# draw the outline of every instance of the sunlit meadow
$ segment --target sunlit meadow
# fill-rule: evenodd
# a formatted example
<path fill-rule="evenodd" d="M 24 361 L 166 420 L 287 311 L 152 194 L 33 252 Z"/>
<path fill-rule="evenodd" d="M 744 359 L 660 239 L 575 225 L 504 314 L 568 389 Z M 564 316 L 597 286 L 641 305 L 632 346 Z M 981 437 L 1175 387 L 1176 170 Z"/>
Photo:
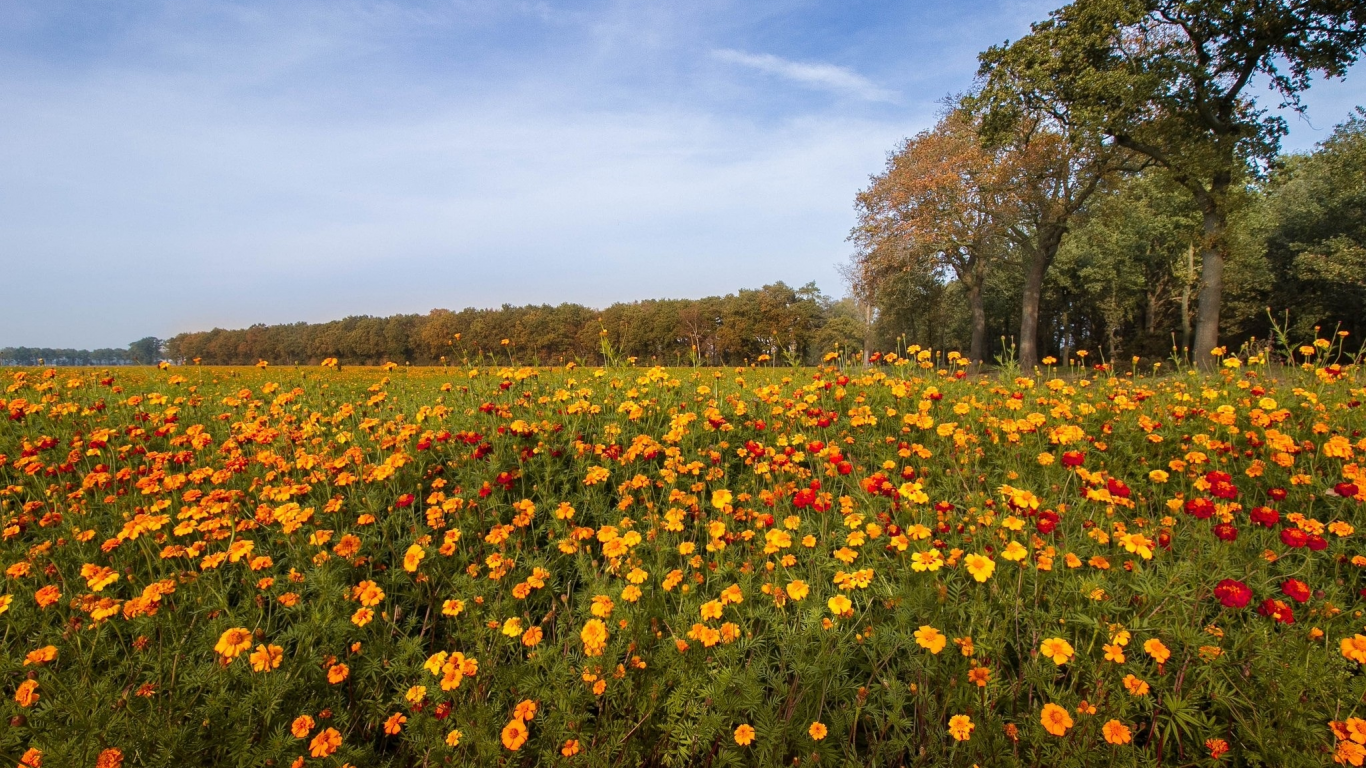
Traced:
<path fill-rule="evenodd" d="M 1037 376 L 971 373 L 958 359 L 912 348 L 863 366 L 809 368 L 479 367 L 195 367 L 8 371 L 0 404 L 0 689 L 0 758 L 18 766 L 871 765 L 973 766 L 1362 765 L 1366 750 L 1363 512 L 1366 499 L 1364 377 L 1328 337 L 1293 351 L 1290 365 L 1230 355 L 1216 373 L 1055 360 Z"/>

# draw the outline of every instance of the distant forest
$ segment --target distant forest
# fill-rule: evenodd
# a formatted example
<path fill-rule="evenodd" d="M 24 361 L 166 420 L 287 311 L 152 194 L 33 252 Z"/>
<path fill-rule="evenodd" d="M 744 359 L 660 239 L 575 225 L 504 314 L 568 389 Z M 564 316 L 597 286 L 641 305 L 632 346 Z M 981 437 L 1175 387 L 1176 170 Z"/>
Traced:
<path fill-rule="evenodd" d="M 797 289 L 780 282 L 759 289 L 699 299 L 651 300 L 614 304 L 602 311 L 575 304 L 503 307 L 496 309 L 433 310 L 428 313 L 379 317 L 359 316 L 326 323 L 298 323 L 179 334 L 164 343 L 164 357 L 183 364 L 197 360 L 204 364 L 315 363 L 328 358 L 355 364 L 402 363 L 431 364 L 493 359 L 522 364 L 600 363 L 607 354 L 636 358 L 639 363 L 717 365 L 769 360 L 779 363 L 806 363 L 839 345 L 861 349 L 863 330 L 851 301 L 838 301 L 822 294 L 813 283 Z"/>

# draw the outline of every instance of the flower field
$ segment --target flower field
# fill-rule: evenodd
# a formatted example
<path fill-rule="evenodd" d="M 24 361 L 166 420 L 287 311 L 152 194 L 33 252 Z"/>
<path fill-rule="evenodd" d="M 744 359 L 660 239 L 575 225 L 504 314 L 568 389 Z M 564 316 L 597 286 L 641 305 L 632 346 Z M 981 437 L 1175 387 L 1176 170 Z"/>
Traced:
<path fill-rule="evenodd" d="M 1366 510 L 1366 377 L 1353 365 L 1277 366 L 1232 358 L 1215 374 L 1051 367 L 1035 378 L 969 375 L 952 360 L 914 350 L 864 368 L 361 368 L 311 367 L 7 370 L 0 402 L 0 761 L 17 766 L 869 765 L 948 766 L 1362 765 L 1366 755 L 1366 550 L 1360 530 Z"/>

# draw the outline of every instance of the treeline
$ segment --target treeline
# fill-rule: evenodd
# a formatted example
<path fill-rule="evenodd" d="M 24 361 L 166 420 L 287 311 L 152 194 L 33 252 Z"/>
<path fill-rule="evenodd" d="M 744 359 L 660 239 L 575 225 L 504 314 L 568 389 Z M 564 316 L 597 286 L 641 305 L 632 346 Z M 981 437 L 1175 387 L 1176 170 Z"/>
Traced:
<path fill-rule="evenodd" d="M 126 349 L 102 349 L 88 350 L 21 347 L 0 347 L 0 365 L 23 366 L 51 365 L 58 366 L 97 366 L 130 365 L 138 363 Z"/>
<path fill-rule="evenodd" d="M 985 51 L 973 90 L 952 100 L 937 126 L 902 142 L 855 200 L 860 220 L 850 236 L 856 248 L 847 275 L 872 325 L 868 338 L 877 347 L 909 342 L 966 348 L 974 361 L 1017 353 L 1023 368 L 1083 348 L 1116 357 L 1182 355 L 1209 366 L 1211 351 L 1275 333 L 1268 306 L 1299 336 L 1342 328 L 1360 337 L 1366 322 L 1366 112 L 1348 120 L 1311 154 L 1283 156 L 1279 145 L 1287 124 L 1258 103 L 1251 84 L 1265 82 L 1279 101 L 1296 108 L 1314 76 L 1342 77 L 1366 44 L 1366 6 L 1355 3 L 1210 4 L 1201 0 L 1152 0 L 1142 3 L 1076 0 L 1033 26 L 1029 36 Z"/>
<path fill-rule="evenodd" d="M 431 364 L 486 360 L 524 364 L 602 363 L 606 356 L 635 357 L 640 363 L 725 365 L 764 360 L 780 363 L 806 363 L 838 345 L 860 347 L 863 332 L 850 302 L 836 301 L 822 294 L 813 283 L 796 289 L 779 282 L 759 289 L 693 300 L 652 300 L 614 304 L 602 310 L 571 304 L 452 310 L 436 309 L 424 315 L 359 316 L 331 322 L 252 326 L 246 329 L 183 333 L 166 341 L 165 354 L 170 360 L 208 364 L 315 363 L 331 357 L 350 364 L 406 363 Z"/>
<path fill-rule="evenodd" d="M 99 366 L 152 364 L 159 360 L 163 342 L 155 337 L 145 337 L 122 349 L 110 348 L 90 350 L 22 347 L 0 347 L 0 365 L 25 366 L 47 365 L 56 366 Z"/>

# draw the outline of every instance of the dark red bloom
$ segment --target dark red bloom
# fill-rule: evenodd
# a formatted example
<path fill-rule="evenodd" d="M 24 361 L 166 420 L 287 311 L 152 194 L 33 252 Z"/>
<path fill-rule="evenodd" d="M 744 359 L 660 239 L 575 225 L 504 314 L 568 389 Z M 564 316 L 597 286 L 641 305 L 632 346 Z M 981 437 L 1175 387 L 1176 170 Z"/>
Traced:
<path fill-rule="evenodd" d="M 1273 488 L 1268 492 L 1271 498 L 1276 501 L 1283 501 L 1288 495 L 1286 490 L 1282 488 Z"/>
<path fill-rule="evenodd" d="M 411 494 L 402 494 L 397 500 L 395 505 L 399 508 L 405 508 L 411 506 L 414 502 L 414 496 Z"/>
<path fill-rule="evenodd" d="M 1209 519 L 1216 511 L 1214 503 L 1210 499 L 1201 497 L 1188 500 L 1185 504 L 1185 511 L 1198 519 Z"/>
<path fill-rule="evenodd" d="M 1261 615 L 1271 618 L 1278 623 L 1289 624 L 1293 624 L 1294 620 L 1293 609 L 1287 604 L 1282 601 L 1268 598 L 1259 605 L 1257 612 Z"/>
<path fill-rule="evenodd" d="M 1245 608 L 1252 598 L 1252 591 L 1247 585 L 1240 581 L 1231 579 L 1223 579 L 1216 586 L 1214 592 L 1215 597 L 1226 607 L 1233 608 Z"/>
<path fill-rule="evenodd" d="M 1304 547 L 1309 543 L 1308 537 L 1304 532 L 1297 528 L 1283 528 L 1280 533 L 1280 538 L 1283 544 L 1287 546 L 1297 548 Z"/>
<path fill-rule="evenodd" d="M 1226 523 L 1222 523 L 1214 526 L 1213 531 L 1214 535 L 1221 540 L 1231 542 L 1237 540 L 1238 532 L 1237 528 L 1230 524 Z"/>
<path fill-rule="evenodd" d="M 1131 497 L 1131 490 L 1124 482 L 1114 478 L 1107 480 L 1107 489 L 1112 496 L 1126 499 Z"/>
<path fill-rule="evenodd" d="M 1085 458 L 1085 453 L 1078 451 L 1068 451 L 1063 454 L 1062 459 L 1062 465 L 1069 468 L 1081 466 L 1084 462 Z"/>
<path fill-rule="evenodd" d="M 1050 509 L 1047 509 L 1039 513 L 1036 523 L 1036 528 L 1039 533 L 1045 535 L 1053 532 L 1056 528 L 1060 518 L 1056 512 Z"/>
<path fill-rule="evenodd" d="M 1353 483 L 1347 482 L 1343 482 L 1335 485 L 1334 490 L 1339 496 L 1346 497 L 1354 497 L 1358 494 L 1359 490 L 1358 486 Z"/>
<path fill-rule="evenodd" d="M 1304 603 L 1309 599 L 1311 592 L 1308 586 L 1305 582 L 1292 578 L 1284 581 L 1281 585 L 1281 592 L 1297 602 Z"/>
<path fill-rule="evenodd" d="M 1270 507 L 1260 506 L 1252 509 L 1249 514 L 1252 522 L 1259 525 L 1270 528 L 1278 524 L 1280 517 L 1278 512 Z"/>
<path fill-rule="evenodd" d="M 1328 547 L 1328 541 L 1318 534 L 1311 534 L 1306 537 L 1307 541 L 1306 546 L 1312 551 L 1322 551 Z"/>

